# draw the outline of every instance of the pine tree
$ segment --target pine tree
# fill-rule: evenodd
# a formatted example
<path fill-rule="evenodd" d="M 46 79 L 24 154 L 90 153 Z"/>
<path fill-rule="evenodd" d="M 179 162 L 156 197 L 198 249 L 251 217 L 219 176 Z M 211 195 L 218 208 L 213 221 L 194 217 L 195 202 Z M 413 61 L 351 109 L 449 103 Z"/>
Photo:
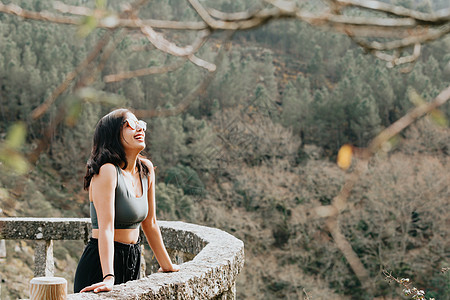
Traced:
<path fill-rule="evenodd" d="M 281 117 L 282 123 L 283 125 L 292 127 L 294 134 L 299 135 L 303 135 L 307 130 L 308 132 L 307 124 L 311 124 L 310 108 L 312 100 L 312 97 L 310 93 L 310 85 L 309 80 L 302 75 L 299 75 L 295 83 L 289 82 L 286 87 L 283 94 L 282 107 L 283 111 Z"/>

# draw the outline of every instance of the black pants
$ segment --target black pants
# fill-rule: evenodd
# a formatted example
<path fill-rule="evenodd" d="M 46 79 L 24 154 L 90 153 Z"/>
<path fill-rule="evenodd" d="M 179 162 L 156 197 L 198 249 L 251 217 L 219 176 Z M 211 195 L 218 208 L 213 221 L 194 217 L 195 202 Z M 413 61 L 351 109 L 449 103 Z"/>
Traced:
<path fill-rule="evenodd" d="M 114 284 L 119 284 L 127 282 L 127 281 L 139 279 L 140 275 L 141 247 L 140 249 L 139 241 L 135 244 L 127 244 L 116 242 L 114 242 L 114 270 L 115 280 Z M 103 280 L 103 276 L 102 272 L 98 246 L 98 239 L 91 238 L 86 246 L 79 263 L 75 274 L 74 285 L 74 292 L 77 293 L 83 288 Z"/>

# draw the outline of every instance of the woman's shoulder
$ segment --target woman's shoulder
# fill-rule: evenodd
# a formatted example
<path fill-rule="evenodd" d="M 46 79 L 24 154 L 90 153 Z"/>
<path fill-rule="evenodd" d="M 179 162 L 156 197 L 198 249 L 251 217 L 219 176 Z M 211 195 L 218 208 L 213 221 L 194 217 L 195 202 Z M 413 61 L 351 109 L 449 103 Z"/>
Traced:
<path fill-rule="evenodd" d="M 116 167 L 114 164 L 108 163 L 103 165 L 99 168 L 99 173 L 93 176 L 92 181 L 92 182 L 96 187 L 100 187 L 102 189 L 111 187 L 112 189 L 117 183 L 117 172 Z"/>
<path fill-rule="evenodd" d="M 150 171 L 154 168 L 153 164 L 149 159 L 145 158 L 140 158 L 140 159 L 142 162 L 149 170 Z"/>
<path fill-rule="evenodd" d="M 154 177 L 154 166 L 152 162 L 149 159 L 145 158 L 139 158 L 141 159 L 141 163 L 148 169 L 148 173 L 146 175 L 149 181 L 149 185 L 150 187 L 150 183 Z"/>
<path fill-rule="evenodd" d="M 117 168 L 114 164 L 110 163 L 105 163 L 107 164 L 104 164 L 100 167 L 98 176 L 103 176 L 108 177 L 115 176 L 115 175 L 117 172 L 116 168 Z"/>

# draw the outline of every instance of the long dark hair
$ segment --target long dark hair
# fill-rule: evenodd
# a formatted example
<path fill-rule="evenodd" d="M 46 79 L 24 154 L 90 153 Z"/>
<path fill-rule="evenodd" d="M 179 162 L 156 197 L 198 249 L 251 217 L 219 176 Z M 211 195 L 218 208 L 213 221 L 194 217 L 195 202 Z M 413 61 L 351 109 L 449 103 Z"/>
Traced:
<path fill-rule="evenodd" d="M 86 174 L 84 178 L 84 189 L 88 191 L 92 177 L 99 173 L 101 166 L 107 163 L 111 163 L 117 166 L 124 164 L 123 168 L 127 168 L 127 164 L 125 152 L 121 142 L 121 138 L 124 121 L 127 113 L 132 113 L 129 109 L 117 109 L 104 116 L 98 123 L 95 129 L 93 141 L 93 146 L 90 157 L 87 162 L 87 166 Z M 149 170 L 146 164 L 142 163 L 141 158 L 145 158 L 141 155 L 139 155 L 136 163 L 140 176 L 148 176 Z"/>

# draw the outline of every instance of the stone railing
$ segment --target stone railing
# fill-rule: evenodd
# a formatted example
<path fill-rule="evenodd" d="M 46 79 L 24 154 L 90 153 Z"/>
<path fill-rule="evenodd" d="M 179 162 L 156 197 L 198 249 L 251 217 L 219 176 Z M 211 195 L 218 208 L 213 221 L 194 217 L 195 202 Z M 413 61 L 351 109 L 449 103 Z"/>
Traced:
<path fill-rule="evenodd" d="M 174 273 L 154 273 L 141 279 L 115 286 L 111 292 L 96 294 L 91 293 L 75 294 L 68 295 L 67 299 L 235 299 L 236 290 L 235 285 L 236 279 L 244 264 L 244 246 L 243 242 L 223 231 L 213 228 L 181 222 L 158 221 L 165 245 L 173 253 L 177 254 L 177 263 L 181 263 L 181 271 Z M 0 239 L 27 240 L 35 240 L 35 276 L 53 276 L 54 272 L 53 255 L 53 240 L 83 240 L 87 243 L 91 230 L 90 219 L 58 218 L 0 218 Z M 192 259 L 186 262 L 187 258 Z"/>

